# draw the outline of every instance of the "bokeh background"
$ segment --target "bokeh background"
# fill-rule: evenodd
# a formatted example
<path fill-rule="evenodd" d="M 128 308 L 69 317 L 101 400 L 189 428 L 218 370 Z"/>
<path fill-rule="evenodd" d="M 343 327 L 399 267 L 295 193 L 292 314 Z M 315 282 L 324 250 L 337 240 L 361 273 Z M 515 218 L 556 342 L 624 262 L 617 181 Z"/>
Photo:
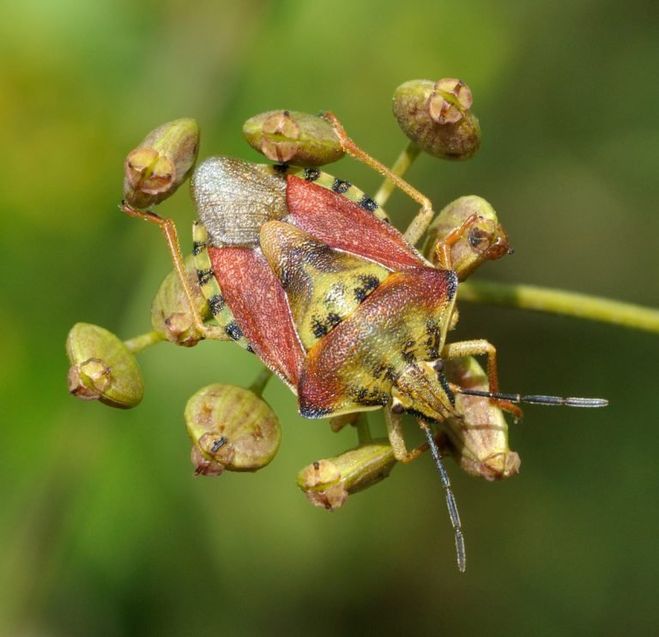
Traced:
<path fill-rule="evenodd" d="M 525 421 L 511 429 L 511 445 L 522 457 L 521 475 L 495 485 L 467 477 L 449 463 L 467 538 L 468 572 L 458 574 L 442 493 L 429 458 L 395 469 L 391 477 L 332 514 L 311 507 L 294 483 L 299 467 L 354 445 L 353 432 L 331 433 L 325 423 L 300 419 L 292 396 L 276 381 L 265 394 L 284 422 L 283 445 L 273 464 L 257 474 L 193 480 L 182 413 L 188 395 L 209 382 L 249 383 L 259 369 L 254 358 L 230 344 L 204 343 L 191 350 L 161 344 L 141 356 L 147 391 L 143 404 L 128 413 L 76 401 L 66 393 L 65 335 L 74 321 L 98 322 L 126 338 L 149 329 L 149 301 L 170 265 L 158 231 L 118 213 L 123 156 L 151 128 L 174 117 L 196 116 L 203 129 L 201 155 L 230 154 L 257 159 L 241 138 L 240 125 L 250 115 L 275 108 L 336 111 L 363 148 L 391 163 L 405 142 L 390 113 L 391 91 L 406 79 L 457 76 L 470 83 L 484 134 L 482 150 L 468 163 L 445 163 L 422 156 L 407 176 L 440 206 L 461 194 L 478 193 L 493 202 L 511 236 L 516 255 L 485 267 L 478 277 L 566 288 L 659 306 L 659 220 L 658 199 L 659 17 L 653 0 L 442 1 L 312 2 L 218 1 L 27 0 L 3 5 L 0 27 L 0 286 L 0 635 L 9 637 L 315 634 L 651 635 L 658 630 L 657 392 L 659 337 L 649 333 L 486 306 L 464 305 L 457 338 L 485 337 L 498 346 L 504 390 L 608 396 L 612 404 L 606 411 L 527 408 Z M 194 214 L 184 187 L 162 210 L 179 222 L 184 239 Z M 348 159 L 330 170 L 374 192 L 378 178 Z M 398 194 L 387 207 L 400 224 L 411 218 L 414 208 Z"/>

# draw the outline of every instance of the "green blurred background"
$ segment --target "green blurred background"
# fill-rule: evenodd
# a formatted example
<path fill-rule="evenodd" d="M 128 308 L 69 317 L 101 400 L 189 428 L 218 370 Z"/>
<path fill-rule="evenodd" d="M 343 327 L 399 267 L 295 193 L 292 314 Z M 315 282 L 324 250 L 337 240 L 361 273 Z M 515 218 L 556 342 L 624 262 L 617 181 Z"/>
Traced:
<path fill-rule="evenodd" d="M 408 176 L 440 206 L 461 194 L 478 193 L 495 204 L 517 252 L 484 268 L 479 277 L 567 288 L 650 305 L 659 305 L 658 152 L 659 68 L 658 13 L 654 0 L 615 0 L 335 2 L 28 0 L 3 7 L 0 25 L 0 247 L 2 286 L 0 357 L 0 635 L 9 637 L 315 634 L 650 635 L 658 631 L 657 386 L 658 337 L 647 333 L 487 306 L 463 306 L 457 338 L 487 338 L 498 346 L 504 390 L 607 396 L 612 406 L 596 412 L 528 407 L 524 422 L 511 428 L 511 445 L 522 457 L 521 475 L 496 485 L 470 478 L 449 464 L 465 527 L 469 571 L 458 574 L 442 493 L 429 458 L 396 469 L 389 480 L 353 498 L 334 515 L 311 507 L 294 484 L 299 467 L 354 445 L 352 431 L 332 434 L 324 423 L 305 421 L 296 414 L 294 398 L 276 381 L 265 392 L 284 424 L 283 445 L 272 466 L 254 475 L 227 474 L 218 479 L 194 479 L 181 415 L 188 395 L 209 382 L 249 383 L 258 369 L 254 358 L 230 344 L 204 343 L 192 350 L 161 344 L 141 356 L 147 391 L 143 404 L 128 413 L 76 401 L 66 394 L 64 336 L 75 321 L 96 322 L 126 337 L 148 330 L 150 300 L 170 264 L 158 231 L 118 213 L 123 156 L 153 127 L 174 117 L 195 116 L 203 127 L 201 155 L 228 154 L 257 159 L 241 138 L 241 122 L 258 112 L 275 108 L 335 111 L 363 147 L 391 163 L 405 142 L 390 113 L 390 97 L 397 84 L 412 78 L 457 76 L 470 83 L 484 133 L 483 148 L 471 162 L 451 164 L 421 157 Z M 187 247 L 193 211 L 185 187 L 162 208 L 178 222 Z M 330 169 L 372 193 L 379 179 L 348 159 Z M 414 207 L 397 194 L 387 206 L 400 224 L 411 218 Z"/>

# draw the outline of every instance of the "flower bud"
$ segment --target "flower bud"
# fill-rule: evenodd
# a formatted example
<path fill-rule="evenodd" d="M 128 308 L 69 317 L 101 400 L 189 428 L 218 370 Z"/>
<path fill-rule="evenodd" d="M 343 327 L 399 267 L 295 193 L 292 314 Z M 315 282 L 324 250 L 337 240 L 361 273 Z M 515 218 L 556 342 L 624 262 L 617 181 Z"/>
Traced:
<path fill-rule="evenodd" d="M 179 345 L 190 347 L 195 345 L 205 337 L 195 328 L 193 315 L 190 309 L 187 297 L 176 271 L 172 270 L 165 278 L 161 284 L 151 306 L 151 320 L 153 329 L 170 341 Z M 193 256 L 186 258 L 186 274 L 189 285 L 194 294 L 195 305 L 202 320 L 210 318 L 210 314 L 207 302 L 200 290 Z"/>
<path fill-rule="evenodd" d="M 380 481 L 388 476 L 396 462 L 392 448 L 386 440 L 375 441 L 348 451 L 338 456 L 314 462 L 300 471 L 297 478 L 298 485 L 305 493 L 310 502 L 316 506 L 330 510 L 338 509 L 344 504 L 349 494 L 355 493 Z"/>
<path fill-rule="evenodd" d="M 247 120 L 243 127 L 243 133 L 248 143 L 256 150 L 272 161 L 302 166 L 318 166 L 336 161 L 344 156 L 344 151 L 338 138 L 330 124 L 318 116 L 295 111 L 279 110 L 259 114 Z"/>
<path fill-rule="evenodd" d="M 144 388 L 140 369 L 134 356 L 119 338 L 102 327 L 85 323 L 77 323 L 69 332 L 66 344 L 67 354 L 71 364 L 68 376 L 69 392 L 79 398 L 85 400 L 97 400 L 110 406 L 121 408 L 130 408 L 139 404 L 143 397 Z"/>
<path fill-rule="evenodd" d="M 477 118 L 471 113 L 472 97 L 471 91 L 465 83 L 455 78 L 444 78 L 434 82 L 427 80 L 415 80 L 404 83 L 395 90 L 393 101 L 393 112 L 403 132 L 424 151 L 433 156 L 448 159 L 467 159 L 477 151 L 480 145 L 480 128 Z"/>
<path fill-rule="evenodd" d="M 255 471 L 269 464 L 274 457 L 279 446 L 281 434 L 278 420 L 275 414 L 265 402 L 249 390 L 230 385 L 212 384 L 198 391 L 189 400 L 185 409 L 185 420 L 188 433 L 193 443 L 192 460 L 197 475 L 218 475 L 224 471 Z"/>
<path fill-rule="evenodd" d="M 463 224 L 466 220 L 473 216 L 473 222 L 466 227 L 464 233 L 451 247 L 450 254 L 452 267 L 457 273 L 460 280 L 464 280 L 478 267 L 487 260 L 495 260 L 509 253 L 510 249 L 506 233 L 498 222 L 495 210 L 485 199 L 474 195 L 461 197 L 448 204 L 437 216 L 429 227 L 423 253 L 430 259 L 434 261 L 436 244 Z"/>
<path fill-rule="evenodd" d="M 447 440 L 444 446 L 454 457 L 463 470 L 472 475 L 491 481 L 510 477 L 518 473 L 521 461 L 517 453 L 510 450 L 508 444 L 508 427 L 502 411 L 487 398 L 459 394 L 455 396 L 456 411 L 462 418 L 448 418 Z M 489 387 L 487 375 L 474 357 L 445 360 L 445 369 L 448 380 L 462 387 L 487 391 Z"/>
<path fill-rule="evenodd" d="M 199 129 L 196 120 L 188 118 L 183 118 L 166 123 L 149 133 L 141 143 L 126 156 L 124 171 L 124 187 L 123 198 L 129 204 L 137 208 L 145 208 L 158 203 L 171 196 L 189 175 L 196 159 L 199 142 Z"/>

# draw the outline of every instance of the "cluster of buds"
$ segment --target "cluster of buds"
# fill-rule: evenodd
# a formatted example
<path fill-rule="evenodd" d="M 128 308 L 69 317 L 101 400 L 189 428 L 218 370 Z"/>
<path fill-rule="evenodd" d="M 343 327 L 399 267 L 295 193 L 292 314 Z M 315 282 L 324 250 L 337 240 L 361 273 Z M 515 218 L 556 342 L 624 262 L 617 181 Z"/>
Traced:
<path fill-rule="evenodd" d="M 276 415 L 255 391 L 215 383 L 200 390 L 191 397 L 185 409 L 186 428 L 193 443 L 191 457 L 196 475 L 215 476 L 227 471 L 255 471 L 271 463 L 278 449 L 282 432 Z M 416 148 L 436 157 L 461 160 L 473 156 L 480 144 L 480 127 L 471 111 L 472 95 L 468 86 L 458 79 L 446 78 L 433 82 L 421 79 L 404 83 L 395 90 L 392 109 L 401 128 Z M 98 401 L 114 407 L 129 408 L 139 404 L 144 392 L 141 373 L 130 347 L 104 328 L 80 322 L 73 327 L 67 339 L 67 352 L 70 360 L 69 391 L 78 398 Z M 123 198 L 126 206 L 141 210 L 166 200 L 188 178 L 194 166 L 199 145 L 199 127 L 194 119 L 184 118 L 165 123 L 148 134 L 125 158 Z M 452 455 L 465 472 L 491 480 L 513 476 L 519 469 L 519 456 L 508 449 L 507 426 L 501 410 L 487 398 L 457 395 L 456 416 L 443 423 L 436 437 L 443 451 Z M 345 150 L 333 126 L 323 117 L 294 111 L 280 110 L 258 114 L 245 122 L 242 130 L 249 145 L 272 161 L 314 168 L 343 158 Z M 370 440 L 337 456 L 313 462 L 298 473 L 297 483 L 314 505 L 333 511 L 343 505 L 349 495 L 381 482 L 396 465 L 393 449 L 387 440 Z M 507 238 L 491 205 L 477 196 L 459 198 L 442 209 L 428 231 L 424 253 L 434 260 L 436 246 L 457 228 L 467 223 L 466 232 L 450 244 L 450 259 L 461 281 L 486 260 L 498 258 L 508 251 Z M 151 307 L 151 321 L 156 339 L 190 347 L 203 338 L 195 323 L 190 300 L 201 320 L 210 319 L 208 305 L 199 289 L 193 260 L 185 261 L 188 291 L 174 271 L 163 280 Z M 487 377 L 473 357 L 447 362 L 446 372 L 450 381 L 462 387 L 487 389 Z M 333 419 L 332 426 L 335 431 L 356 421 L 355 413 Z"/>
<path fill-rule="evenodd" d="M 447 159 L 466 159 L 474 155 L 480 145 L 481 134 L 478 120 L 471 110 L 473 100 L 470 88 L 461 80 L 454 78 L 443 78 L 434 82 L 427 80 L 415 80 L 404 83 L 396 89 L 393 99 L 393 111 L 400 127 L 410 140 L 423 151 L 435 157 Z M 249 145 L 272 161 L 300 166 L 314 167 L 334 162 L 344 156 L 345 151 L 334 129 L 323 117 L 301 112 L 285 110 L 263 112 L 247 120 L 243 126 L 243 133 Z"/>

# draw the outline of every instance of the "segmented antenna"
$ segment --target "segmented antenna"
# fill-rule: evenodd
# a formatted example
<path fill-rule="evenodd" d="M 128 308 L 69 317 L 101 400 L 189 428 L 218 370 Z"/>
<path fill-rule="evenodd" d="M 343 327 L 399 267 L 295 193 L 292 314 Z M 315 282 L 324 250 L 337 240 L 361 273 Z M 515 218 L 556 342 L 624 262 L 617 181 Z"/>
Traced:
<path fill-rule="evenodd" d="M 516 404 L 532 404 L 554 406 L 564 406 L 582 408 L 599 408 L 608 406 L 608 400 L 599 398 L 569 397 L 565 397 L 542 395 L 530 395 L 512 394 L 471 389 L 461 388 L 452 388 L 454 392 L 466 395 L 477 396 L 507 401 Z"/>
<path fill-rule="evenodd" d="M 444 492 L 449 515 L 454 532 L 457 562 L 458 568 L 460 572 L 465 572 L 466 568 L 466 556 L 464 538 L 460 519 L 456 501 L 451 486 L 450 479 L 442 461 L 440 452 L 435 441 L 429 424 L 423 422 L 422 427 L 424 432 L 434 461 L 438 471 Z"/>

